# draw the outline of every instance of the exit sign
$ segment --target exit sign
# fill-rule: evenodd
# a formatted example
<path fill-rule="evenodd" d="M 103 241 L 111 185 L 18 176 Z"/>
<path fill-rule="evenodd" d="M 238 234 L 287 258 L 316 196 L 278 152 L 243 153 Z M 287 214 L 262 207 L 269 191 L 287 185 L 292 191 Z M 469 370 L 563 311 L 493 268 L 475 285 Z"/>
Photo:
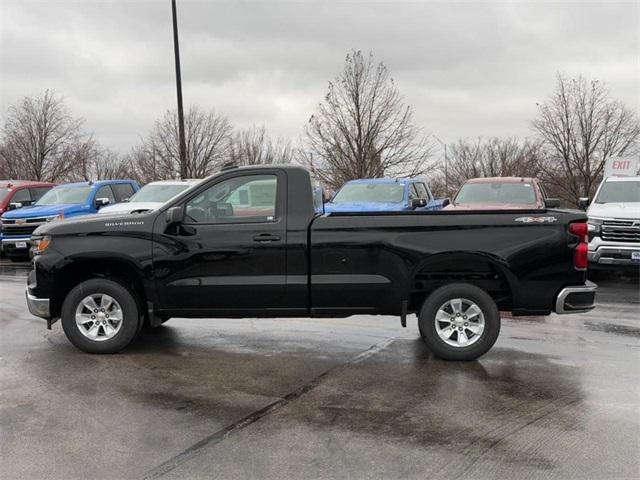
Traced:
<path fill-rule="evenodd" d="M 638 174 L 639 166 L 638 157 L 610 157 L 606 162 L 604 175 L 605 177 L 618 176 L 634 176 Z"/>

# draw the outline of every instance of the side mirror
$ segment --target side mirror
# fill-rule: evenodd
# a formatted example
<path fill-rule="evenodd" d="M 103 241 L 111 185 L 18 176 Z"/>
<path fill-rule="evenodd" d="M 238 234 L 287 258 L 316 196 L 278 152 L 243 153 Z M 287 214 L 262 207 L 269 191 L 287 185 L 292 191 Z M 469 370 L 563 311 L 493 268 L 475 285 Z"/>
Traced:
<path fill-rule="evenodd" d="M 166 216 L 167 220 L 166 220 L 168 224 L 179 224 L 183 222 L 184 216 L 184 208 L 181 206 L 177 206 L 171 208 L 167 210 Z"/>
<path fill-rule="evenodd" d="M 546 208 L 559 208 L 560 206 L 560 200 L 557 198 L 546 198 L 544 202 Z"/>
<path fill-rule="evenodd" d="M 415 199 L 411 199 L 410 205 L 411 209 L 422 208 L 426 206 L 427 204 L 427 200 L 423 198 L 413 198 Z"/>
<path fill-rule="evenodd" d="M 578 208 L 582 210 L 586 210 L 588 207 L 590 202 L 588 197 L 580 197 L 577 204 Z"/>
<path fill-rule="evenodd" d="M 449 205 L 451 202 L 449 198 L 445 198 L 442 202 L 442 208 L 443 208 Z"/>
<path fill-rule="evenodd" d="M 96 198 L 95 203 L 96 207 L 99 208 L 100 208 L 109 204 L 110 202 L 111 201 L 107 198 L 106 197 L 102 198 Z"/>
<path fill-rule="evenodd" d="M 24 207 L 22 206 L 24 205 L 20 202 L 13 202 L 8 205 L 7 210 L 12 210 L 16 209 Z"/>
<path fill-rule="evenodd" d="M 231 203 L 223 202 L 218 202 L 215 208 L 215 212 L 216 218 L 227 217 L 232 217 L 234 213 L 233 211 L 233 207 Z"/>

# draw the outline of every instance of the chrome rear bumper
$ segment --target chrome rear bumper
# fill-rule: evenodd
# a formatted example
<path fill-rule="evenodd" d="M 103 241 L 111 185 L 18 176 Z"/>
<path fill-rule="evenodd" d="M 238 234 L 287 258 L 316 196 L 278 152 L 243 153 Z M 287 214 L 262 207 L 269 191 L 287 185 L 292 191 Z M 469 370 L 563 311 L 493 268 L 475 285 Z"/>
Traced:
<path fill-rule="evenodd" d="M 556 299 L 555 308 L 555 312 L 559 314 L 578 313 L 590 311 L 595 307 L 595 296 L 597 289 L 597 284 L 587 280 L 585 285 L 565 287 L 559 293 Z"/>

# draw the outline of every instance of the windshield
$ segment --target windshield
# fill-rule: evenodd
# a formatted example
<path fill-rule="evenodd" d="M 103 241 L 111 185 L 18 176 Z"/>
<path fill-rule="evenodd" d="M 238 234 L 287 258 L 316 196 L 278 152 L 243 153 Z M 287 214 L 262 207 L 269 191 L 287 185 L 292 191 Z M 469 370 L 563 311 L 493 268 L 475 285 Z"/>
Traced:
<path fill-rule="evenodd" d="M 396 183 L 392 184 L 372 183 L 370 184 L 348 184 L 342 187 L 332 200 L 332 203 L 363 202 L 375 202 L 398 203 L 403 201 L 404 193 L 404 185 Z"/>
<path fill-rule="evenodd" d="M 459 192 L 455 198 L 454 203 L 459 204 L 494 203 L 536 204 L 536 201 L 532 183 L 468 183 L 462 186 Z"/>
<path fill-rule="evenodd" d="M 7 197 L 11 190 L 10 190 L 6 188 L 0 188 L 0 202 L 1 202 Z"/>
<path fill-rule="evenodd" d="M 35 204 L 39 206 L 44 205 L 73 204 L 80 204 L 85 202 L 91 190 L 90 186 L 75 187 L 69 186 L 60 186 L 50 190 Z"/>
<path fill-rule="evenodd" d="M 159 202 L 163 203 L 187 189 L 190 185 L 186 184 L 180 185 L 150 184 L 145 186 L 136 193 L 130 197 L 129 202 Z"/>
<path fill-rule="evenodd" d="M 597 204 L 620 202 L 620 203 L 631 202 L 640 202 L 640 181 L 624 181 L 620 182 L 605 182 L 602 186 L 595 201 Z"/>

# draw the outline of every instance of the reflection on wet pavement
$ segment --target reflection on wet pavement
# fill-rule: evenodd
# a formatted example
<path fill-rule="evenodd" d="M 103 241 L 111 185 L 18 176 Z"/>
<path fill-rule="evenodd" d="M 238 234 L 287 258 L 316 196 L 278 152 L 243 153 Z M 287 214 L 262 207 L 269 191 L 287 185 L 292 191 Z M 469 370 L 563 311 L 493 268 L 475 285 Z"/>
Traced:
<path fill-rule="evenodd" d="M 640 467 L 640 386 L 640 300 L 637 277 L 613 275 L 600 277 L 599 308 L 587 314 L 530 318 L 504 318 L 501 336 L 493 350 L 475 362 L 455 363 L 436 360 L 418 338 L 414 319 L 402 330 L 397 318 L 357 316 L 346 319 L 248 319 L 192 320 L 174 319 L 159 329 L 143 331 L 137 343 L 118 356 L 84 355 L 69 344 L 57 323 L 51 332 L 25 309 L 23 291 L 29 266 L 8 264 L 0 261 L 0 381 L 2 388 L 0 470 L 3 478 L 340 478 L 637 478 Z M 78 453 L 99 445 L 101 450 L 88 461 Z"/>

